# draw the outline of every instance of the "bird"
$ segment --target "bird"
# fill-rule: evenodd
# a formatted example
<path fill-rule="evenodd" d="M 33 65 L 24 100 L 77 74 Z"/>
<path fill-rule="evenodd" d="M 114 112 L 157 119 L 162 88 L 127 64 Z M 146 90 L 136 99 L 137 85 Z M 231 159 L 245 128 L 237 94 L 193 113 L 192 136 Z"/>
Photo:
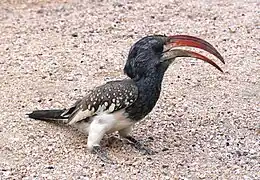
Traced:
<path fill-rule="evenodd" d="M 149 149 L 145 147 L 136 139 L 131 134 L 134 125 L 150 113 L 155 106 L 160 96 L 162 83 L 165 72 L 175 59 L 179 57 L 189 57 L 202 60 L 210 64 L 223 73 L 223 71 L 214 61 L 199 53 L 181 48 L 183 46 L 198 48 L 207 52 L 213 55 L 225 64 L 224 58 L 221 55 L 209 42 L 197 37 L 186 35 L 173 35 L 169 36 L 163 35 L 150 35 L 142 38 L 135 43 L 131 47 L 123 70 L 127 77 L 124 79 L 111 81 L 96 87 L 88 91 L 86 95 L 69 108 L 48 110 L 35 110 L 28 114 L 29 118 L 47 121 L 62 121 L 69 125 L 75 127 L 80 131 L 88 136 L 87 143 L 87 148 L 92 152 L 96 154 L 104 161 L 109 159 L 102 149 L 100 143 L 105 134 L 118 132 L 121 137 L 126 139 L 132 143 L 138 149 L 145 152 L 146 154 L 150 154 Z"/>

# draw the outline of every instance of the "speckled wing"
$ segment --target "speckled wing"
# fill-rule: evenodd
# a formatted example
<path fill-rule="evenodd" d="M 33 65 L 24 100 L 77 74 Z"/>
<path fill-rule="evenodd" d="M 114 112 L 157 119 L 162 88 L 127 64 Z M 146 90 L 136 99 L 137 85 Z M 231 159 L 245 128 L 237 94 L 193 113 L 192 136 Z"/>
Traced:
<path fill-rule="evenodd" d="M 73 111 L 70 115 L 68 120 L 69 124 L 72 124 L 80 121 L 103 112 L 110 113 L 123 109 L 129 106 L 135 102 L 138 96 L 138 89 L 134 82 L 129 79 L 118 81 L 113 81 L 109 82 L 90 91 L 87 96 L 77 102 L 73 108 L 72 106 Z"/>

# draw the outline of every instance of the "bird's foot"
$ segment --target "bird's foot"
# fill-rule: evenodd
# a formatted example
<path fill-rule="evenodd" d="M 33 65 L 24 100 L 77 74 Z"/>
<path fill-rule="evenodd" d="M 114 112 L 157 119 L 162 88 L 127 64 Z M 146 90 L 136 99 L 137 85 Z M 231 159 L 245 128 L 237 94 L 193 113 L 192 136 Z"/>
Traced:
<path fill-rule="evenodd" d="M 114 164 L 114 162 L 108 157 L 106 152 L 102 150 L 100 146 L 93 146 L 92 153 L 96 154 L 97 156 L 102 162 L 110 164 Z"/>
<path fill-rule="evenodd" d="M 135 148 L 139 151 L 144 155 L 154 155 L 155 153 L 154 151 L 147 147 L 146 147 L 141 143 L 133 137 L 131 136 L 126 136 L 125 138 L 133 144 Z"/>

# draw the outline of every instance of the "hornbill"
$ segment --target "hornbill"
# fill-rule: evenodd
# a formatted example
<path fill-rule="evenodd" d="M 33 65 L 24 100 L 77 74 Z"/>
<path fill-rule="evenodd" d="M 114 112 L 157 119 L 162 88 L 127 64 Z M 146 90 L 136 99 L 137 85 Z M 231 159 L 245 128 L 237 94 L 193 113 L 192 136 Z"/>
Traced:
<path fill-rule="evenodd" d="M 144 37 L 135 43 L 131 48 L 124 68 L 124 72 L 129 78 L 121 80 L 113 81 L 108 82 L 89 91 L 85 97 L 79 100 L 71 107 L 67 109 L 47 110 L 37 110 L 27 115 L 31 118 L 48 121 L 57 120 L 61 120 L 75 127 L 88 136 L 87 146 L 90 151 L 97 153 L 105 161 L 106 157 L 100 147 L 100 142 L 104 134 L 118 131 L 120 136 L 127 139 L 134 144 L 136 148 L 148 153 L 151 152 L 134 138 L 130 134 L 134 124 L 144 118 L 154 107 L 160 95 L 162 81 L 165 73 L 170 64 L 178 57 L 191 57 L 200 59 L 212 65 L 220 71 L 223 72 L 221 68 L 210 59 L 202 55 L 192 51 L 181 49 L 176 49 L 176 47 L 185 46 L 199 48 L 210 53 L 219 59 L 223 63 L 225 63 L 223 58 L 217 50 L 209 43 L 199 38 L 186 35 L 176 35 L 172 36 L 158 35 L 154 35 Z"/>

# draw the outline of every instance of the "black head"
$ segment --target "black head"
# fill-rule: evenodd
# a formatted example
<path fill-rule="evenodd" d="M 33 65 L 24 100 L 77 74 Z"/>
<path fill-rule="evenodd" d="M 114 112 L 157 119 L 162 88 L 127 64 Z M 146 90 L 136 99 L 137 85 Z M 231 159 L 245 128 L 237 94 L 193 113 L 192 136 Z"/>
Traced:
<path fill-rule="evenodd" d="M 156 67 L 160 62 L 164 48 L 164 40 L 167 36 L 156 35 L 154 36 L 148 36 L 141 39 L 134 44 L 131 48 L 129 52 L 127 61 L 124 68 L 124 73 L 128 75 L 131 78 L 139 78 L 146 75 L 146 73 L 150 71 Z"/>
<path fill-rule="evenodd" d="M 204 50 L 214 55 L 220 59 L 224 63 L 222 56 L 218 52 L 212 45 L 205 41 L 201 39 L 195 37 L 184 35 L 169 36 L 159 35 L 154 35 L 152 36 L 147 36 L 141 39 L 134 44 L 131 48 L 129 52 L 128 58 L 124 68 L 124 73 L 128 75 L 130 78 L 138 80 L 142 77 L 148 76 L 154 73 L 164 73 L 173 60 L 177 57 L 192 57 L 204 60 L 214 66 L 221 71 L 220 67 L 216 65 L 213 61 L 204 56 L 194 52 L 181 49 L 172 49 L 175 47 L 183 46 L 187 46 L 199 48 Z"/>

